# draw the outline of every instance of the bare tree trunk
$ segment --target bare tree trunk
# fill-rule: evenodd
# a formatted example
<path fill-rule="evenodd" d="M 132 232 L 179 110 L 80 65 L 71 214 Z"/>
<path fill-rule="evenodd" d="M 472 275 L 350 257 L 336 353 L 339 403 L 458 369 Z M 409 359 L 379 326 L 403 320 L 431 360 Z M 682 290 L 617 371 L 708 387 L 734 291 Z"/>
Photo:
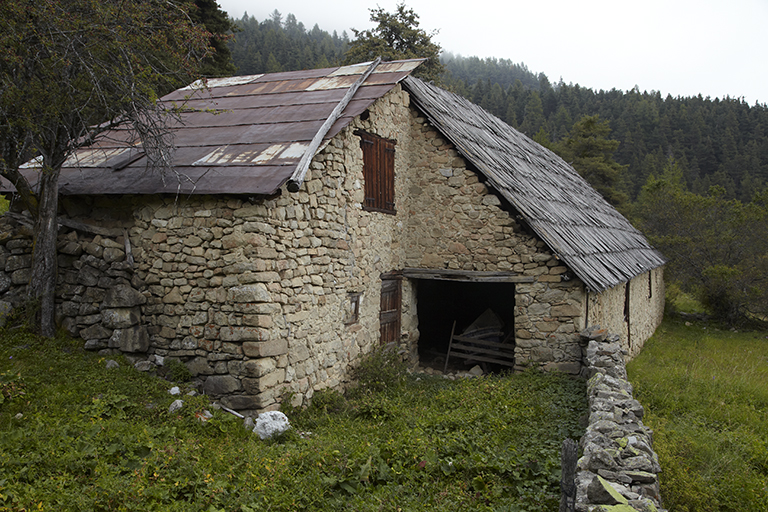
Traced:
<path fill-rule="evenodd" d="M 40 307 L 39 318 L 40 333 L 47 337 L 53 337 L 56 331 L 55 320 L 55 290 L 57 278 L 57 239 L 58 223 L 57 219 L 58 201 L 58 188 L 59 170 L 44 169 L 40 174 L 39 203 L 39 211 L 34 228 L 34 243 L 32 269 L 32 275 L 28 291 L 29 298 L 38 302 Z"/>

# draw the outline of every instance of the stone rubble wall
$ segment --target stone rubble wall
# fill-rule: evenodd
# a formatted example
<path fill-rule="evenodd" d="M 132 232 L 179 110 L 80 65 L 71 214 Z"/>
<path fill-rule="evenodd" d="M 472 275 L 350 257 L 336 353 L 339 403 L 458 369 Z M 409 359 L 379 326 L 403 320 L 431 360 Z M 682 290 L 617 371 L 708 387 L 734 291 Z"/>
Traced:
<path fill-rule="evenodd" d="M 625 363 L 626 350 L 622 346 L 619 336 L 610 334 L 599 326 L 593 326 L 581 333 L 582 339 L 586 345 L 584 359 L 586 375 L 589 379 L 587 387 L 590 412 L 589 424 L 580 444 L 584 455 L 579 459 L 576 479 L 577 487 L 576 510 L 583 512 L 634 510 L 649 512 L 662 510 L 658 476 L 661 471 L 658 458 L 652 447 L 652 431 L 642 423 L 644 408 L 632 395 L 633 389 L 627 378 Z"/>
<path fill-rule="evenodd" d="M 572 277 L 563 263 L 553 255 L 544 242 L 523 226 L 508 203 L 482 182 L 482 174 L 468 167 L 468 163 L 450 143 L 415 109 L 411 109 L 412 138 L 410 145 L 411 162 L 405 206 L 408 212 L 405 224 L 405 266 L 417 268 L 512 272 L 527 281 L 513 284 L 516 303 L 515 325 L 516 361 L 517 369 L 534 366 L 576 374 L 580 371 L 581 351 L 578 334 L 585 326 L 585 292 L 583 284 Z"/>
<path fill-rule="evenodd" d="M 58 249 L 59 280 L 57 287 L 57 319 L 59 324 L 71 333 L 86 340 L 86 348 L 91 350 L 114 349 L 128 354 L 145 353 L 149 348 L 149 337 L 146 325 L 142 323 L 141 306 L 147 302 L 147 298 L 137 290 L 133 265 L 126 258 L 124 240 L 92 235 L 79 240 L 77 233 L 71 232 L 59 238 Z M 27 284 L 31 280 L 32 246 L 27 228 L 15 227 L 6 219 L 1 229 L 5 236 L 0 245 L 0 291 L 4 300 L 16 306 L 23 303 Z"/>

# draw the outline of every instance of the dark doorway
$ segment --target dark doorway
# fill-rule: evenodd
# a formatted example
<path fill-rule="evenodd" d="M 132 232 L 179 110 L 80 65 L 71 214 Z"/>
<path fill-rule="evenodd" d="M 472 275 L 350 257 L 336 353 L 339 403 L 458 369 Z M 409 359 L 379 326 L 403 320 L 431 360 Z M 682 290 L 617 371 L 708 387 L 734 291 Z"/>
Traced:
<path fill-rule="evenodd" d="M 492 310 L 504 324 L 503 329 L 506 337 L 514 332 L 515 288 L 513 283 L 481 282 L 461 282 L 446 280 L 435 280 L 419 279 L 417 283 L 417 307 L 420 335 L 418 344 L 419 358 L 423 365 L 442 368 L 441 364 L 445 359 L 453 322 L 456 321 L 456 333 L 461 333 L 488 309 Z"/>

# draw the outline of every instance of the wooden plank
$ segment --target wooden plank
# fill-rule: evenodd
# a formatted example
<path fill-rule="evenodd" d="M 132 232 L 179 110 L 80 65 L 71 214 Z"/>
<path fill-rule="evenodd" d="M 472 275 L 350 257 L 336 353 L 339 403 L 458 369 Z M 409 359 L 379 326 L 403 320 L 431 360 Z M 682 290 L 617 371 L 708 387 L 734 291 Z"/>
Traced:
<path fill-rule="evenodd" d="M 514 361 L 505 361 L 497 359 L 487 357 L 483 356 L 475 356 L 466 354 L 458 353 L 453 353 L 452 356 L 470 360 L 486 362 L 508 366 L 514 366 Z"/>
<path fill-rule="evenodd" d="M 489 341 L 476 338 L 469 337 L 458 335 L 454 335 L 452 340 L 459 341 L 465 343 L 475 343 L 479 345 L 482 345 L 495 348 L 500 350 L 504 350 L 508 348 L 514 349 L 514 345 L 510 344 L 506 344 L 498 342 Z"/>
<path fill-rule="evenodd" d="M 448 372 L 447 371 L 448 363 L 452 347 L 452 345 L 454 334 L 456 323 L 454 320 L 449 341 L 448 351 L 446 355 L 446 359 L 444 367 L 444 373 Z"/>
<path fill-rule="evenodd" d="M 297 192 L 302 184 L 311 161 L 325 136 L 339 117 L 361 85 L 370 75 L 374 71 L 381 61 L 381 57 L 378 57 L 369 67 L 359 79 L 353 84 L 339 103 L 334 109 L 329 118 L 323 124 L 315 135 L 293 174 L 289 180 L 287 187 L 290 192 Z"/>
<path fill-rule="evenodd" d="M 535 281 L 535 276 L 522 276 L 513 272 L 496 272 L 474 271 L 468 271 L 444 269 L 427 269 L 407 268 L 403 270 L 403 277 L 415 279 L 423 279 L 470 282 L 530 283 Z"/>
<path fill-rule="evenodd" d="M 469 354 L 474 353 L 487 354 L 495 356 L 507 357 L 514 358 L 514 351 L 510 354 L 505 353 L 505 351 L 493 349 L 494 348 L 483 348 L 480 344 L 472 345 L 466 345 L 458 343 L 452 343 L 452 351 L 454 355 L 458 355 L 462 350 Z"/>

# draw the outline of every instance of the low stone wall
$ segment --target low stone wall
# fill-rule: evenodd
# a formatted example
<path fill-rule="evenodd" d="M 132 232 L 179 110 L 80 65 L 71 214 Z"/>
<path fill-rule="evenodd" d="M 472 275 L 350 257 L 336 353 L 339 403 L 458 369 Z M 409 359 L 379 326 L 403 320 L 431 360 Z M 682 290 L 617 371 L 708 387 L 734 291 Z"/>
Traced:
<path fill-rule="evenodd" d="M 628 511 L 635 510 L 648 512 L 662 510 L 658 476 L 661 470 L 657 456 L 652 447 L 652 431 L 641 422 L 644 412 L 642 405 L 634 398 L 632 385 L 628 382 L 624 358 L 627 352 L 622 348 L 619 335 L 610 335 L 598 326 L 585 330 L 581 335 L 585 344 L 584 365 L 588 382 L 588 396 L 590 411 L 589 423 L 586 433 L 581 440 L 583 456 L 579 459 L 576 480 L 577 487 L 576 510 L 581 512 L 606 511 Z"/>
<path fill-rule="evenodd" d="M 70 333 L 85 339 L 85 348 L 91 350 L 114 349 L 127 354 L 141 354 L 144 359 L 150 344 L 150 339 L 147 328 L 142 322 L 141 306 L 147 303 L 147 298 L 138 290 L 142 285 L 135 275 L 131 256 L 126 256 L 125 240 L 118 237 L 105 237 L 98 235 L 79 237 L 75 230 L 60 238 L 57 246 L 59 271 L 57 287 L 57 322 Z M 19 226 L 5 218 L 1 231 L 4 236 L 0 244 L 0 293 L 5 301 L 15 306 L 23 302 L 27 285 L 31 279 L 32 245 L 28 230 L 23 226 Z"/>

